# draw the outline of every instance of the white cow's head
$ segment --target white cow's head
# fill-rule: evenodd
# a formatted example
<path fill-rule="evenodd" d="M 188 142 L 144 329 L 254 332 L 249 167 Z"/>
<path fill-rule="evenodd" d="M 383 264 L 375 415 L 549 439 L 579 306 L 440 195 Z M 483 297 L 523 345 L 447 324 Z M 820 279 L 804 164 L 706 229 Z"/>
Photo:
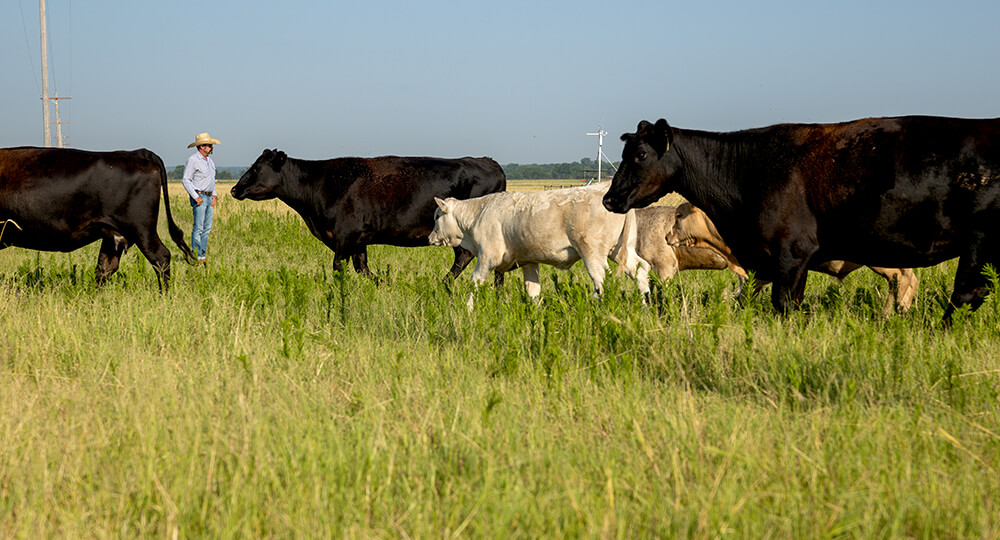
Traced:
<path fill-rule="evenodd" d="M 429 244 L 437 246 L 441 246 L 458 247 L 461 243 L 464 236 L 463 232 L 453 212 L 457 199 L 450 197 L 443 200 L 436 197 L 434 199 L 439 208 L 435 212 L 435 221 L 433 230 L 429 236 Z"/>

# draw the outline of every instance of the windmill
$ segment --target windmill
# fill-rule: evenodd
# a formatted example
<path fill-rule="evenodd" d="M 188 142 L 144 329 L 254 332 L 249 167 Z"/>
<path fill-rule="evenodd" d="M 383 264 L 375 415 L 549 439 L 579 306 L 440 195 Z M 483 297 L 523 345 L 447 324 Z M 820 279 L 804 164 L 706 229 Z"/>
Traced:
<path fill-rule="evenodd" d="M 597 166 L 598 166 L 596 180 L 598 183 L 602 181 L 602 161 L 608 157 L 603 152 L 603 139 L 608 133 L 602 129 L 601 125 L 599 123 L 599 129 L 595 132 L 587 133 L 588 136 L 598 136 L 598 143 Z M 608 159 L 609 164 L 614 168 L 614 166 L 610 159 Z"/>

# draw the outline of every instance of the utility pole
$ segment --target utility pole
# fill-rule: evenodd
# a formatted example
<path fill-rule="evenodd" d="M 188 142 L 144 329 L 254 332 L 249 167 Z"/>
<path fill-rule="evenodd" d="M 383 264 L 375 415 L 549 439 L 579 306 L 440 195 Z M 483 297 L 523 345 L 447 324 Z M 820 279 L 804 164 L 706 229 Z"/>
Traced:
<path fill-rule="evenodd" d="M 51 147 L 50 111 L 49 102 L 48 75 L 47 50 L 46 15 L 45 0 L 39 0 L 40 12 L 41 63 L 42 75 L 42 85 L 43 121 L 44 147 Z"/>
<path fill-rule="evenodd" d="M 63 123 L 69 123 L 60 121 L 59 101 L 65 99 L 73 99 L 70 97 L 59 97 L 57 90 L 54 97 L 50 98 L 50 100 L 54 101 L 55 109 L 56 139 L 58 148 L 64 148 L 65 146 L 61 127 Z"/>
<path fill-rule="evenodd" d="M 54 97 L 49 97 L 47 46 L 46 0 L 39 0 L 40 16 L 41 60 L 42 77 L 43 129 L 45 147 L 51 147 L 51 127 L 52 123 L 50 117 L 51 110 L 50 103 L 55 101 L 57 147 L 64 148 L 64 140 L 61 127 L 63 123 L 60 118 L 59 109 L 59 99 L 73 99 L 69 97 L 59 97 L 57 90 Z"/>

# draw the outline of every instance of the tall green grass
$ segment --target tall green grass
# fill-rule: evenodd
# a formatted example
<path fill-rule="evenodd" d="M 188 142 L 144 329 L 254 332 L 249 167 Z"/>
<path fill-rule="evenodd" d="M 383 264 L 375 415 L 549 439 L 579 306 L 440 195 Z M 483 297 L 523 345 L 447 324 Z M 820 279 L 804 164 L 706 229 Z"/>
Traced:
<path fill-rule="evenodd" d="M 542 269 L 542 302 L 527 299 L 519 272 L 510 274 L 504 287 L 477 290 L 475 310 L 466 310 L 470 271 L 451 284 L 442 280 L 451 263 L 451 249 L 372 247 L 368 256 L 379 282 L 331 270 L 332 254 L 308 233 L 297 215 L 223 197 L 216 214 L 208 268 L 185 266 L 175 252 L 171 292 L 161 296 L 150 264 L 133 248 L 105 288 L 94 286 L 97 245 L 69 254 L 0 250 L 0 536 L 5 537 L 515 536 L 520 537 L 995 537 L 1000 534 L 1000 307 L 994 295 L 977 313 L 959 312 L 951 330 L 939 325 L 955 264 L 918 270 L 921 284 L 916 307 L 907 315 L 882 318 L 885 282 L 862 269 L 840 284 L 823 275 L 811 275 L 802 312 L 778 318 L 764 296 L 740 308 L 731 302 L 736 279 L 724 272 L 690 271 L 657 286 L 645 307 L 627 278 L 609 278 L 604 298 L 593 299 L 585 272 Z M 187 201 L 174 198 L 175 217 L 189 230 Z"/>

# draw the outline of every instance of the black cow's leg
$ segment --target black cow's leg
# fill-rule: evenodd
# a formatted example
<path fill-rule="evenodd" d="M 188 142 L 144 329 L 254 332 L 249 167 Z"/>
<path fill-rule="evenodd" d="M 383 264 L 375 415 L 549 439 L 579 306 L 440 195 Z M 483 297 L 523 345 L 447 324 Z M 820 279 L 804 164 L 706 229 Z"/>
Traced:
<path fill-rule="evenodd" d="M 983 273 L 983 268 L 988 264 L 1000 270 L 1000 253 L 995 249 L 990 249 L 985 246 L 983 241 L 979 240 L 973 244 L 969 252 L 960 258 L 955 278 L 954 288 L 950 302 L 945 311 L 943 319 L 945 324 L 949 324 L 954 311 L 967 304 L 974 310 L 980 307 L 990 292 L 987 278 Z M 985 252 L 989 252 L 989 256 L 984 256 Z"/>
<path fill-rule="evenodd" d="M 98 287 L 102 286 L 117 270 L 119 266 L 121 256 L 127 248 L 127 242 L 121 235 L 113 235 L 104 237 L 101 244 L 99 256 L 95 272 L 96 283 Z"/>
<path fill-rule="evenodd" d="M 169 251 L 159 238 L 154 229 L 153 232 L 140 234 L 136 244 L 142 253 L 153 266 L 156 273 L 161 293 L 169 292 L 170 266 L 171 255 Z"/>
<path fill-rule="evenodd" d="M 494 284 L 495 288 L 501 288 L 504 283 L 505 272 L 498 270 L 494 270 Z"/>
<path fill-rule="evenodd" d="M 809 260 L 816 251 L 818 246 L 801 244 L 796 245 L 792 242 L 784 242 L 779 251 L 778 266 L 778 277 L 772 285 L 772 304 L 779 313 L 786 314 L 800 305 L 803 300 L 807 277 L 807 269 Z"/>
<path fill-rule="evenodd" d="M 367 261 L 367 247 L 362 247 L 360 251 L 352 255 L 351 257 L 355 271 L 360 274 L 370 277 L 374 277 L 374 275 L 369 269 Z"/>
<path fill-rule="evenodd" d="M 445 281 L 456 279 L 464 270 L 475 257 L 473 253 L 461 247 L 454 247 L 455 259 L 453 265 L 446 276 Z M 504 282 L 504 272 L 495 269 L 494 274 L 494 285 L 497 289 L 502 286 Z"/>
<path fill-rule="evenodd" d="M 966 263 L 965 256 L 960 261 L 956 274 L 953 293 L 944 314 L 943 319 L 946 324 L 950 323 L 951 317 L 955 310 L 968 304 L 975 311 L 983 302 L 988 293 L 987 282 L 979 267 L 973 267 Z"/>
<path fill-rule="evenodd" d="M 453 279 L 458 277 L 473 259 L 475 255 L 470 251 L 461 247 L 453 247 L 455 257 L 453 265 L 449 271 L 449 275 L 446 279 L 449 277 Z"/>
<path fill-rule="evenodd" d="M 775 281 L 772 286 L 772 303 L 777 312 L 784 315 L 799 307 L 803 299 L 806 280 L 804 274 L 793 280 L 787 281 Z"/>

